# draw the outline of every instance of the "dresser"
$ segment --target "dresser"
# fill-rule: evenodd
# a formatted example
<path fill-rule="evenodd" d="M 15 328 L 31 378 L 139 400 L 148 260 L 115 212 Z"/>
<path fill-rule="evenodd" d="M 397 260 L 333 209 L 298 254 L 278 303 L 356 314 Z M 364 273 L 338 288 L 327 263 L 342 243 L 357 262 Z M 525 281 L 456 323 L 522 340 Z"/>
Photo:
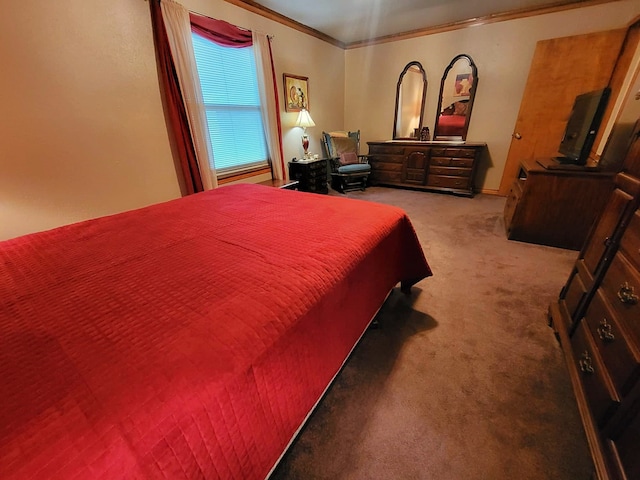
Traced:
<path fill-rule="evenodd" d="M 477 143 L 400 141 L 369 142 L 369 162 L 372 168 L 370 180 L 373 185 L 386 185 L 440 192 L 446 192 L 471 197 L 475 192 L 475 176 L 482 152 L 486 149 L 486 143 Z"/>
<path fill-rule="evenodd" d="M 327 178 L 328 174 L 327 165 L 327 159 L 313 159 L 311 160 L 299 160 L 295 162 L 289 162 L 289 179 L 298 181 L 298 190 L 307 192 L 311 192 L 324 194 L 328 193 Z"/>
<path fill-rule="evenodd" d="M 526 159 L 521 162 L 518 177 L 513 183 L 505 203 L 504 212 L 504 221 L 507 238 L 514 240 L 546 245 L 575 250 L 580 250 L 595 220 L 602 210 L 614 186 L 615 172 L 601 171 L 587 167 L 571 166 L 566 169 L 557 169 L 545 168 L 546 160 Z"/>
<path fill-rule="evenodd" d="M 562 346 L 594 464 L 595 479 L 640 479 L 640 358 L 640 140 L 636 131 L 634 141 L 626 156 L 622 171 L 615 176 L 615 187 L 589 235 L 557 300 L 549 306 L 549 320 Z"/>

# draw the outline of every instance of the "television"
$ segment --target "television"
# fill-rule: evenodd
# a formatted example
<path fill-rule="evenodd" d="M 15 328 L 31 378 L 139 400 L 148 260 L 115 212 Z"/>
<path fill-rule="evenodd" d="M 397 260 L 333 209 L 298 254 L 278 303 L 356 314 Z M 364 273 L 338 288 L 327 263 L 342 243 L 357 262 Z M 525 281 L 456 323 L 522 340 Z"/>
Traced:
<path fill-rule="evenodd" d="M 553 158 L 557 162 L 562 164 L 585 165 L 602 119 L 611 91 L 610 87 L 601 89 L 578 95 L 575 100 L 558 151 L 562 156 Z"/>

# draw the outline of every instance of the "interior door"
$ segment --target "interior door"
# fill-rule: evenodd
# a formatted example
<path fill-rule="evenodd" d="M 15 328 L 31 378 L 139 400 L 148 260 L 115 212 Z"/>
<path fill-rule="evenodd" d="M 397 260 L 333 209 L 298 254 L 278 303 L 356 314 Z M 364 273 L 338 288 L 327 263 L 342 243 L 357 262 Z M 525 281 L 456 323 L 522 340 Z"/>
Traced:
<path fill-rule="evenodd" d="M 535 50 L 513 135 L 498 194 L 506 196 L 519 170 L 519 164 L 522 159 L 556 156 L 576 95 L 607 86 L 620 52 L 626 33 L 626 28 L 589 34 L 539 41 Z"/>

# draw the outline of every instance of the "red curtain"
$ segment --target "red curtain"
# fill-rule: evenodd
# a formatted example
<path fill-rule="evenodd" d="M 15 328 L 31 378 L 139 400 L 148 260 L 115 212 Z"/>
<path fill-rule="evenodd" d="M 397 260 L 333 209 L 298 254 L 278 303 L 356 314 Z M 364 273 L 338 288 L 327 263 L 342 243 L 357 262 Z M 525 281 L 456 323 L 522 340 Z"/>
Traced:
<path fill-rule="evenodd" d="M 192 31 L 213 42 L 223 46 L 235 48 L 241 48 L 251 46 L 253 43 L 251 31 L 240 28 L 225 21 L 199 15 L 190 12 L 190 19 Z"/>
<path fill-rule="evenodd" d="M 280 139 L 278 147 L 280 152 L 280 166 L 282 170 L 283 179 L 287 179 L 289 174 L 287 170 L 286 165 L 284 158 L 284 153 L 282 141 L 282 128 L 280 115 L 277 115 L 277 126 L 278 138 Z M 275 97 L 275 101 L 276 105 L 280 105 L 278 93 L 276 73 L 271 46 L 271 42 L 269 42 L 269 54 L 272 71 L 272 79 L 274 87 Z M 272 170 L 273 173 L 273 167 Z"/>
<path fill-rule="evenodd" d="M 164 24 L 159 0 L 150 0 L 152 25 L 162 85 L 164 92 L 166 108 L 169 119 L 170 134 L 172 134 L 184 179 L 186 192 L 188 194 L 204 191 L 201 177 L 196 158 L 195 150 L 189 127 L 188 121 L 176 72 L 170 49 Z"/>

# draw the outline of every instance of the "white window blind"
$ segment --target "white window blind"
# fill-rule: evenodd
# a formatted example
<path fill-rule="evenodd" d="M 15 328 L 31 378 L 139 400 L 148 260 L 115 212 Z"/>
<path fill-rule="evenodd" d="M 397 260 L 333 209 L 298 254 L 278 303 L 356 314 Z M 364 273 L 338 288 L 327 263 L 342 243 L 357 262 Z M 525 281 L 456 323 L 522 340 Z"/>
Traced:
<path fill-rule="evenodd" d="M 253 47 L 233 48 L 218 45 L 192 32 L 192 38 L 197 68 L 200 79 L 205 106 L 214 164 L 217 174 L 224 174 L 267 165 L 268 156 L 262 119 Z"/>

